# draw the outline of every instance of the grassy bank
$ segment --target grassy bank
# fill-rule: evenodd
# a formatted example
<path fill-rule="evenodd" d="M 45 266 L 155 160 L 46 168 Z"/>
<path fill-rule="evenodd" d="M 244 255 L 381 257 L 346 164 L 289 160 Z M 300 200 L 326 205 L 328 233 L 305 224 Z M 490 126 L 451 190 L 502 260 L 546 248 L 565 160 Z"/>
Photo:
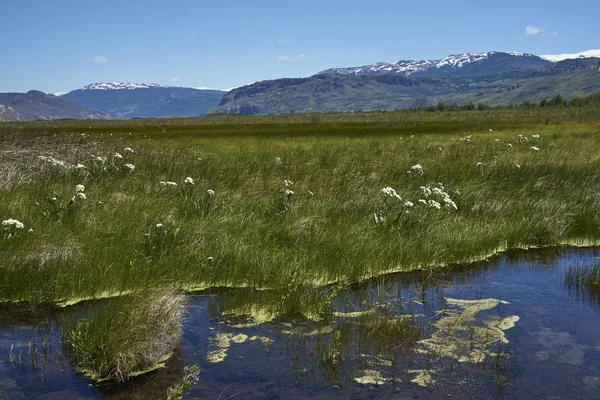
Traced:
<path fill-rule="evenodd" d="M 284 288 L 338 281 L 351 282 L 387 271 L 464 262 L 490 254 L 500 248 L 555 244 L 571 240 L 600 240 L 600 117 L 584 109 L 540 110 L 505 110 L 474 112 L 430 113 L 399 112 L 267 117 L 219 116 L 201 119 L 11 123 L 0 124 L 0 219 L 22 221 L 24 228 L 4 224 L 0 246 L 0 298 L 5 301 L 60 301 L 151 288 L 164 289 L 221 286 Z"/>

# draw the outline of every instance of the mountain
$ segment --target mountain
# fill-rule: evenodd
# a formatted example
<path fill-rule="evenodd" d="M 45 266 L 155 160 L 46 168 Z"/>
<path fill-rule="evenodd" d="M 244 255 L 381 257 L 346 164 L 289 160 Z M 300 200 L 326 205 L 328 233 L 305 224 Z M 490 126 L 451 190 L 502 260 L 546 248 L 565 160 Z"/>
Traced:
<path fill-rule="evenodd" d="M 8 120 L 25 121 L 31 120 L 78 119 L 105 119 L 109 117 L 105 113 L 93 111 L 85 107 L 75 104 L 69 102 L 53 95 L 44 93 L 40 91 L 32 90 L 26 93 L 0 93 L 0 120 L 10 121 Z"/>
<path fill-rule="evenodd" d="M 539 56 L 527 53 L 513 52 L 501 52 L 471 53 L 452 55 L 440 60 L 423 60 L 419 61 L 403 60 L 393 63 L 380 62 L 375 64 L 358 67 L 340 67 L 328 69 L 318 74 L 379 75 L 389 73 L 395 73 L 420 77 L 440 77 L 483 76 L 495 73 L 527 71 L 547 67 L 556 62 L 571 59 L 581 59 L 595 57 L 600 57 L 600 50 L 590 50 L 581 53 Z"/>
<path fill-rule="evenodd" d="M 225 92 L 217 90 L 203 90 L 179 87 L 170 87 L 162 85 L 146 83 L 128 83 L 114 82 L 112 83 L 95 83 L 61 95 L 60 98 L 83 106 L 109 114 L 113 118 L 177 117 L 182 116 L 193 116 L 206 114 L 208 110 L 218 105 Z"/>
<path fill-rule="evenodd" d="M 380 63 L 358 67 L 328 69 L 318 74 L 379 75 L 387 73 L 396 73 L 418 77 L 447 77 L 470 76 L 481 76 L 501 72 L 525 71 L 542 68 L 550 65 L 551 61 L 542 58 L 533 54 L 513 52 L 489 52 L 485 53 L 468 53 L 456 55 L 452 55 L 440 60 L 424 60 L 418 61 L 402 60 L 392 64 Z"/>
<path fill-rule="evenodd" d="M 543 68 L 505 72 L 493 72 L 486 75 L 463 76 L 459 74 L 441 77 L 433 77 L 401 74 L 393 72 L 382 74 L 318 74 L 309 78 L 281 79 L 260 82 L 235 89 L 227 93 L 213 112 L 253 114 L 272 114 L 298 112 L 320 112 L 407 108 L 437 104 L 441 101 L 451 104 L 465 104 L 470 101 L 492 105 L 519 103 L 525 100 L 536 101 L 561 94 L 566 100 L 600 91 L 599 58 L 580 59 L 569 59 L 555 63 L 547 62 Z"/>

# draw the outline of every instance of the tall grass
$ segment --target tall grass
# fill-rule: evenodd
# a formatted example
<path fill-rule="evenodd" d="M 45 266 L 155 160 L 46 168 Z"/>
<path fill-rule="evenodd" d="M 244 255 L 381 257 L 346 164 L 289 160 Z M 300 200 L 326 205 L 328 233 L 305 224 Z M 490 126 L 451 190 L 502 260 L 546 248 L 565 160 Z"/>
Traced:
<path fill-rule="evenodd" d="M 84 318 L 67 325 L 65 334 L 68 351 L 73 355 L 76 369 L 96 380 L 113 379 L 123 381 L 136 374 L 155 366 L 169 356 L 178 344 L 181 332 L 181 318 L 184 305 L 184 296 L 180 294 L 149 292 L 150 293 L 124 296 L 108 300 L 107 304 L 95 304 L 87 312 Z"/>
<path fill-rule="evenodd" d="M 522 111 L 508 110 L 473 113 L 361 113 L 312 116 L 228 117 L 162 120 L 7 123 L 0 124 L 0 172 L 5 179 L 0 185 L 0 220 L 14 218 L 26 226 L 9 239 L 0 240 L 0 298 L 5 301 L 55 302 L 141 291 L 145 288 L 184 289 L 225 286 L 280 289 L 357 281 L 393 270 L 400 271 L 472 261 L 487 256 L 499 249 L 556 244 L 574 241 L 591 242 L 600 240 L 600 149 L 598 116 L 577 110 Z M 408 222 L 381 226 L 372 217 L 388 199 L 381 189 L 392 186 L 404 201 L 414 202 Z M 86 197 L 65 217 L 55 218 L 34 203 L 47 204 L 56 194 L 68 200 L 77 184 L 84 184 Z M 443 208 L 438 212 L 417 202 L 423 198 L 421 186 L 438 186 L 441 182 L 458 209 Z M 82 163 L 87 169 L 59 167 L 37 156 L 50 156 L 73 165 Z M 406 174 L 417 163 L 423 166 L 423 174 Z M 107 158 L 105 162 L 94 161 L 93 155 Z M 184 183 L 186 176 L 194 179 L 194 185 Z M 176 182 L 168 187 L 158 182 Z M 132 172 L 124 164 L 136 165 Z"/>

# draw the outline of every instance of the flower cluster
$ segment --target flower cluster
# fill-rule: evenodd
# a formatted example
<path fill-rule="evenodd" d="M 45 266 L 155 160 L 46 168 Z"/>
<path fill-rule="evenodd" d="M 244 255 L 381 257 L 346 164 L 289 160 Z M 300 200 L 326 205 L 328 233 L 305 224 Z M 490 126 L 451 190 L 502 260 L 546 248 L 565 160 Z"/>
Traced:
<path fill-rule="evenodd" d="M 1 222 L 2 226 L 4 226 L 5 234 L 5 238 L 9 239 L 14 236 L 15 236 L 18 229 L 23 229 L 25 225 L 21 222 L 17 220 L 13 219 L 8 219 Z"/>
<path fill-rule="evenodd" d="M 50 156 L 38 156 L 38 159 L 45 161 L 49 163 L 54 166 L 58 166 L 67 169 L 73 169 L 74 165 L 62 160 L 55 159 L 54 157 Z"/>
<path fill-rule="evenodd" d="M 406 173 L 410 174 L 414 173 L 417 175 L 423 175 L 424 171 L 422 166 L 420 164 L 416 164 L 411 167 L 411 169 Z"/>
<path fill-rule="evenodd" d="M 184 181 L 185 184 L 191 185 L 193 186 L 194 185 L 194 181 L 192 177 L 186 177 Z"/>
<path fill-rule="evenodd" d="M 159 183 L 163 188 L 172 187 L 176 187 L 177 185 L 177 183 L 172 181 L 159 181 Z"/>
<path fill-rule="evenodd" d="M 468 143 L 473 139 L 472 135 L 469 135 L 465 137 L 459 139 L 460 141 L 464 141 Z"/>
<path fill-rule="evenodd" d="M 457 206 L 455 202 L 451 199 L 450 195 L 445 191 L 443 184 L 439 183 L 438 182 L 438 186 L 430 187 L 432 186 L 421 186 L 420 188 L 423 195 L 426 199 L 419 199 L 418 202 L 436 210 L 440 210 L 443 204 L 443 206 L 457 210 Z"/>
<path fill-rule="evenodd" d="M 399 196 L 395 190 L 391 187 L 385 187 L 381 189 L 381 192 L 390 197 L 395 198 L 400 201 L 402 201 L 401 197 Z"/>

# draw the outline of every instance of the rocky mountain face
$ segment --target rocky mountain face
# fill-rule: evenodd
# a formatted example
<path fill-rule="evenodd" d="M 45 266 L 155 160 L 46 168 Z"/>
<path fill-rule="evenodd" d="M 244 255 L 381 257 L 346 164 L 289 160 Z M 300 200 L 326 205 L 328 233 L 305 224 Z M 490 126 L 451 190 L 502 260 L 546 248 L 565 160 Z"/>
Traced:
<path fill-rule="evenodd" d="M 52 120 L 57 119 L 105 119 L 109 116 L 104 113 L 91 110 L 85 107 L 71 103 L 56 96 L 33 90 L 26 93 L 0 93 L 0 119 L 6 121 Z"/>
<path fill-rule="evenodd" d="M 179 87 L 169 87 L 157 84 L 137 83 L 126 83 L 115 82 L 111 83 L 95 83 L 61 95 L 61 98 L 88 108 L 106 113 L 114 118 L 141 118 L 194 116 L 206 114 L 212 108 L 218 105 L 225 92 L 217 90 L 203 90 Z"/>
<path fill-rule="evenodd" d="M 419 76 L 415 73 L 408 75 L 392 72 L 377 74 L 318 74 L 312 77 L 296 79 L 280 79 L 260 82 L 235 89 L 225 95 L 214 112 L 254 114 L 271 114 L 301 112 L 319 112 L 409 108 L 436 104 L 441 101 L 450 104 L 484 103 L 490 105 L 500 105 L 520 103 L 526 100 L 537 101 L 560 94 L 567 99 L 580 97 L 600 91 L 600 74 L 598 70 L 599 58 L 583 58 L 579 59 L 567 59 L 556 63 L 544 62 L 545 67 L 506 72 L 501 67 L 485 75 L 464 76 L 460 74 L 440 77 Z M 440 66 L 450 68 L 474 68 L 477 62 L 472 59 L 459 67 L 460 61 Z"/>

